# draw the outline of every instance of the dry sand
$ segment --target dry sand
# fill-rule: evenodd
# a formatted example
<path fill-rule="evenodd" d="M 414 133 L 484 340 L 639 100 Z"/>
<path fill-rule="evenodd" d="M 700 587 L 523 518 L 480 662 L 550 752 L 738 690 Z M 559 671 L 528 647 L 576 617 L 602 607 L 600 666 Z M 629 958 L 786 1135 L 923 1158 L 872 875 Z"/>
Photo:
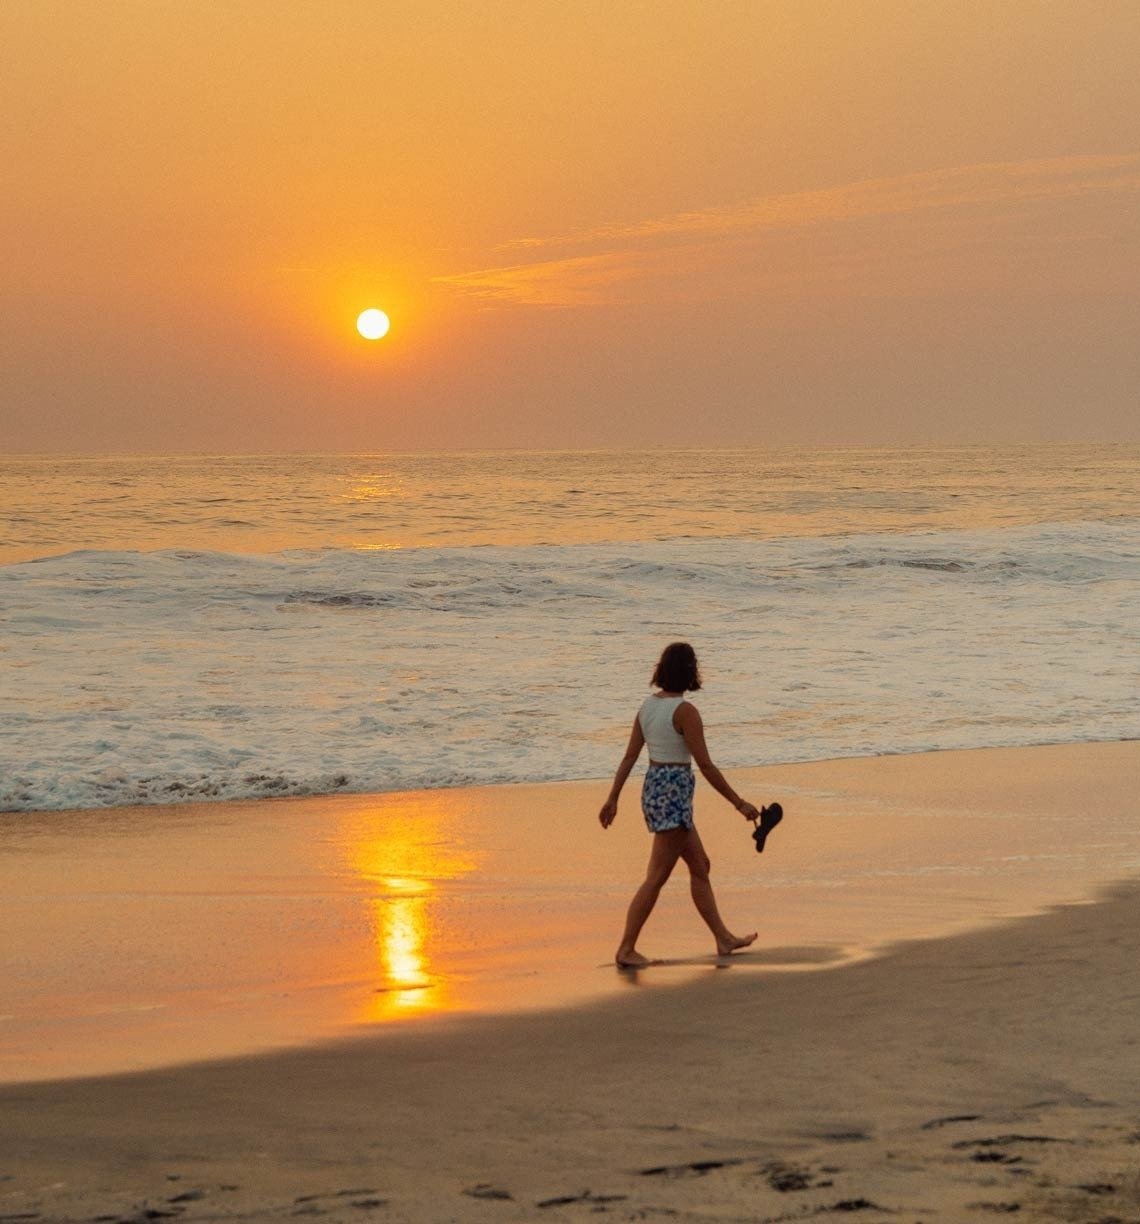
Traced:
<path fill-rule="evenodd" d="M 883 956 L 817 972 L 706 974 L 696 982 L 545 1014 L 459 1019 L 321 1047 L 115 1077 L 0 1088 L 0 1220 L 282 1219 L 316 1214 L 329 1220 L 498 1221 L 579 1219 L 780 1220 L 850 1215 L 862 1221 L 971 1221 L 1007 1214 L 1023 1220 L 1138 1221 L 1140 1211 L 1140 887 L 1123 883 L 1095 904 L 1075 905 L 953 937 L 905 944 Z M 1039 755 L 1040 762 L 1096 761 L 1095 802 L 1134 812 L 1140 744 Z M 1072 776 L 1043 818 L 1071 812 L 1074 838 L 1082 832 Z"/>

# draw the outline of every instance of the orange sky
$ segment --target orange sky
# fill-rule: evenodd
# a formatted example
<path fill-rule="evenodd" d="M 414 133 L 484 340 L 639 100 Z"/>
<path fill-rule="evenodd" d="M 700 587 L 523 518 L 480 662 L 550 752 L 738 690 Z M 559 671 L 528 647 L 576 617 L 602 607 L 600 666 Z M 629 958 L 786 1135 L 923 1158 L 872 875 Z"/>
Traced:
<path fill-rule="evenodd" d="M 98 0 L 0 0 L 0 118 L 6 181 L 0 196 L 0 447 L 11 450 L 261 450 L 1140 438 L 1140 72 L 1140 5 L 1133 0 L 788 0 L 778 3 L 581 0 L 496 2 Z M 393 316 L 391 336 L 370 346 L 353 332 L 355 313 L 374 304 Z"/>

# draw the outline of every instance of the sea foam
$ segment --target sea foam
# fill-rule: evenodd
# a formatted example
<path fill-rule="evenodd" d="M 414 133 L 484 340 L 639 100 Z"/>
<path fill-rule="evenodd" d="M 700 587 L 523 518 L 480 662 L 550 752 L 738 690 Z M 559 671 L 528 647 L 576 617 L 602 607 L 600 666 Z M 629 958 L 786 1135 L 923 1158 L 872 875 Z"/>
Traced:
<path fill-rule="evenodd" d="M 695 642 L 707 683 L 699 698 L 715 760 L 726 766 L 936 749 L 1140 736 L 1139 522 L 1123 519 L 968 531 L 897 532 L 794 539 L 726 539 L 383 550 L 321 549 L 246 556 L 187 549 L 78 552 L 0 567 L 5 684 L 0 735 L 0 809 L 41 809 L 600 777 L 613 771 L 660 646 L 679 637 Z"/>

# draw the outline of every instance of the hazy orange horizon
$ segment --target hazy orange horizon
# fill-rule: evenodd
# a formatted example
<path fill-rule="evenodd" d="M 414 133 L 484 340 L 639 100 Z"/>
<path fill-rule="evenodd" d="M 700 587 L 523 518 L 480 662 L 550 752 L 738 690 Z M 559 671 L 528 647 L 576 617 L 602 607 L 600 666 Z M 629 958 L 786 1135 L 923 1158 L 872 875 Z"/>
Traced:
<path fill-rule="evenodd" d="M 164 451 L 1030 441 L 1139 439 L 1140 10 L 1130 3 L 831 2 L 707 4 L 362 3 L 200 6 L 120 0 L 82 6 L 48 0 L 8 0 L 1 8 L 3 143 L 10 181 L 2 198 L 5 273 L 0 291 L 0 448 L 10 451 Z M 384 340 L 363 341 L 354 321 L 369 306 L 386 311 L 393 325 Z"/>

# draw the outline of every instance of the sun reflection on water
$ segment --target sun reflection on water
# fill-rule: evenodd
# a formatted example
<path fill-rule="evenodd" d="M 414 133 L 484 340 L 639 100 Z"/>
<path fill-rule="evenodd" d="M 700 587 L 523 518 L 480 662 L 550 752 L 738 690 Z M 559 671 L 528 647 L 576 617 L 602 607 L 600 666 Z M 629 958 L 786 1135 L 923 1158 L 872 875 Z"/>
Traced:
<path fill-rule="evenodd" d="M 340 500 L 345 503 L 364 503 L 383 500 L 398 496 L 404 491 L 404 485 L 400 480 L 385 476 L 368 475 L 357 479 L 340 495 Z"/>

